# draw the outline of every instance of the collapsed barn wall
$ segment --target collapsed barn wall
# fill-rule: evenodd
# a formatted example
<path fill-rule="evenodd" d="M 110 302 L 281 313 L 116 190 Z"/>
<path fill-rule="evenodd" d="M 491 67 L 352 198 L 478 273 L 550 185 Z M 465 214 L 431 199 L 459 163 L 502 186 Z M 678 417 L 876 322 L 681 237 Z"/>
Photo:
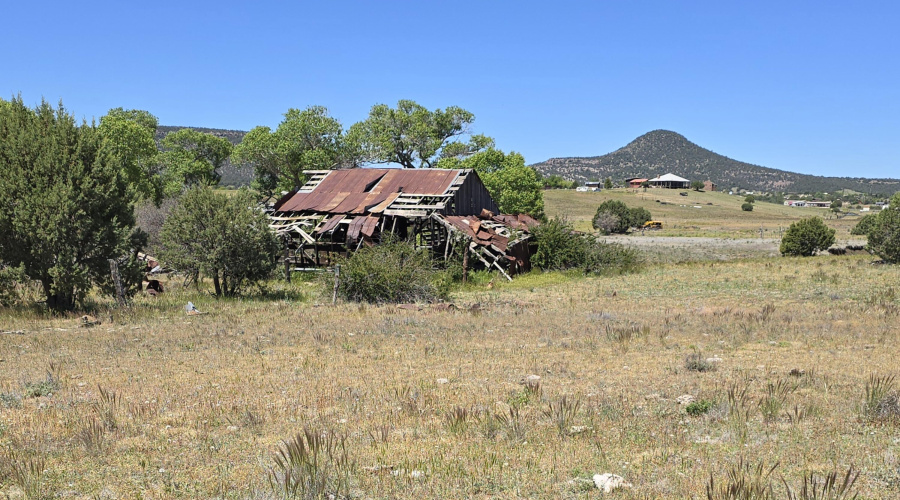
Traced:
<path fill-rule="evenodd" d="M 332 265 L 337 258 L 349 256 L 364 245 L 376 245 L 388 234 L 415 242 L 419 249 L 428 249 L 437 258 L 447 259 L 459 251 L 469 255 L 473 265 L 498 270 L 507 276 L 530 269 L 529 230 L 538 222 L 527 216 L 496 216 L 496 204 L 474 171 L 434 169 L 405 170 L 389 169 L 355 169 L 351 170 L 309 172 L 310 180 L 298 190 L 278 200 L 270 217 L 270 225 L 284 240 L 283 263 L 286 271 L 314 269 Z"/>

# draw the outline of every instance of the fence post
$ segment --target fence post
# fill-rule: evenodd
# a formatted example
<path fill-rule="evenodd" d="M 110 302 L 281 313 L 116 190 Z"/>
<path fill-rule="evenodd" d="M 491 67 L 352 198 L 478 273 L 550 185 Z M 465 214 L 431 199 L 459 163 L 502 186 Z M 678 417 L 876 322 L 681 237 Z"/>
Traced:
<path fill-rule="evenodd" d="M 335 276 L 333 292 L 332 304 L 333 306 L 336 302 L 339 285 L 340 275 L 340 270 L 341 266 L 339 264 L 335 266 Z"/>
<path fill-rule="evenodd" d="M 108 260 L 110 267 L 111 277 L 113 281 L 115 288 L 116 298 L 118 303 L 120 307 L 124 307 L 126 304 L 124 293 L 124 290 L 122 285 L 118 268 L 116 261 L 113 258 Z"/>

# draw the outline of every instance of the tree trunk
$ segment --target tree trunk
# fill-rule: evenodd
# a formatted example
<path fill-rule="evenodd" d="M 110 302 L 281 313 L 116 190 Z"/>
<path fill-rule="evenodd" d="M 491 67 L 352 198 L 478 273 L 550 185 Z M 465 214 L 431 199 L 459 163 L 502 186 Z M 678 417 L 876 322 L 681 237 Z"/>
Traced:
<path fill-rule="evenodd" d="M 218 270 L 214 269 L 212 271 L 213 282 L 216 296 L 218 297 L 222 295 L 222 292 L 220 283 Z"/>

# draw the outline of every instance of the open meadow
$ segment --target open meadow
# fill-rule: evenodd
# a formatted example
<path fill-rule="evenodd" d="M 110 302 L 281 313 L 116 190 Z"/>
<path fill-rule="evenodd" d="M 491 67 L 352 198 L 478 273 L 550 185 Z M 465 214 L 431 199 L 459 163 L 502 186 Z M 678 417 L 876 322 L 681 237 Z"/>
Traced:
<path fill-rule="evenodd" d="M 242 299 L 214 299 L 208 292 L 181 288 L 181 278 L 173 277 L 160 297 L 139 296 L 129 308 L 117 308 L 107 299 L 95 297 L 87 324 L 80 314 L 54 315 L 34 309 L 7 310 L 0 317 L 0 498 L 284 498 L 299 482 L 310 490 L 295 497 L 406 498 L 593 498 L 600 494 L 591 480 L 594 474 L 615 473 L 632 485 L 615 493 L 616 498 L 705 498 L 710 479 L 722 486 L 738 463 L 775 469 L 766 479 L 784 496 L 785 482 L 797 491 L 806 475 L 860 473 L 854 489 L 863 499 L 900 497 L 900 406 L 892 377 L 897 373 L 900 270 L 864 253 L 806 258 L 772 257 L 774 230 L 814 211 L 761 203 L 749 214 L 721 193 L 689 193 L 690 203 L 713 202 L 700 209 L 655 203 L 667 193 L 569 193 L 547 192 L 548 211 L 587 225 L 597 204 L 608 196 L 646 207 L 668 227 L 651 235 L 618 236 L 616 241 L 638 245 L 650 262 L 640 273 L 610 277 L 585 277 L 570 273 L 531 273 L 510 283 L 479 273 L 445 305 L 337 305 L 317 281 L 270 282 L 265 289 Z M 751 236 L 761 224 L 770 231 L 760 243 Z M 188 300 L 204 314 L 185 314 Z M 829 220 L 845 235 L 844 221 Z"/>
<path fill-rule="evenodd" d="M 619 200 L 631 207 L 642 207 L 650 211 L 654 219 L 663 222 L 663 229 L 653 233 L 658 236 L 681 236 L 727 238 L 759 238 L 761 228 L 765 239 L 780 239 L 782 233 L 793 222 L 805 217 L 817 216 L 826 219 L 827 225 L 837 230 L 836 237 L 839 243 L 850 238 L 849 232 L 859 220 L 858 215 L 836 219 L 828 208 L 792 207 L 759 201 L 755 202 L 753 211 L 747 212 L 740 210 L 745 197 L 719 192 L 665 189 L 638 190 L 620 188 L 595 192 L 576 192 L 569 190 L 548 190 L 543 193 L 547 214 L 564 216 L 574 223 L 577 230 L 592 231 L 591 221 L 599 204 L 607 200 Z M 680 196 L 681 191 L 688 196 Z"/>

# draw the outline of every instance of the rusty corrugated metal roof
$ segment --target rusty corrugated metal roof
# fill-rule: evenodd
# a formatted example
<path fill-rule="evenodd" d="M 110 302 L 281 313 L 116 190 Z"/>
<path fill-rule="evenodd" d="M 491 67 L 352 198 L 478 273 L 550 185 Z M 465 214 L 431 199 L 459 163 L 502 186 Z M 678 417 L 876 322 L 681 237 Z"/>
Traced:
<path fill-rule="evenodd" d="M 276 211 L 281 211 L 361 214 L 381 204 L 398 193 L 405 193 L 427 195 L 440 195 L 445 194 L 462 171 L 446 169 L 375 169 L 361 168 L 357 169 L 331 171 L 309 192 L 297 192 L 275 207 Z"/>

